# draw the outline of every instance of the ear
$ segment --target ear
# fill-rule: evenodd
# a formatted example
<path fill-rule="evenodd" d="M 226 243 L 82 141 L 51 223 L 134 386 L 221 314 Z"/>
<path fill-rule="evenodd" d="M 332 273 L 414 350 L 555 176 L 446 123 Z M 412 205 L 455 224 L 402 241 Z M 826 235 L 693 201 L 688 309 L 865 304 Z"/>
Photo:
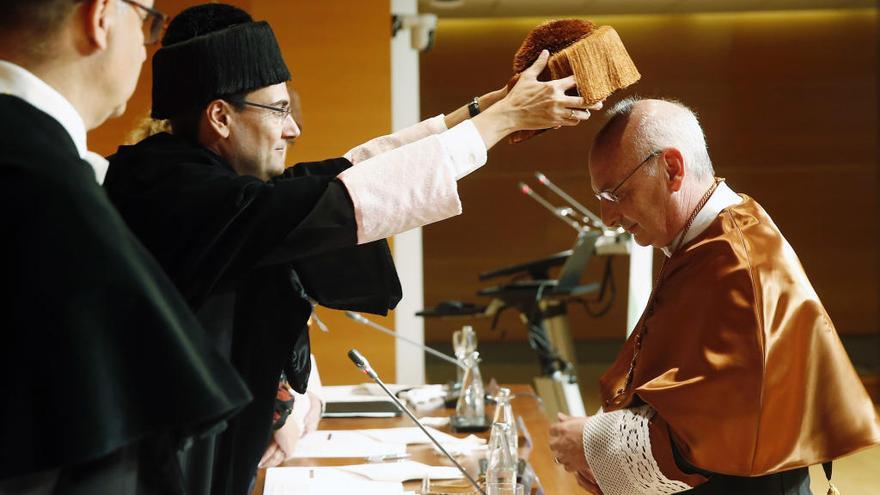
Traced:
<path fill-rule="evenodd" d="M 660 156 L 664 171 L 668 189 L 672 192 L 676 192 L 681 189 L 685 175 L 685 166 L 684 159 L 680 151 L 674 148 L 670 148 L 663 151 Z"/>
<path fill-rule="evenodd" d="M 110 28 L 116 19 L 118 4 L 117 0 L 93 0 L 85 2 L 86 26 L 86 36 L 95 46 L 101 50 L 105 50 L 108 46 L 108 33 Z"/>
<path fill-rule="evenodd" d="M 232 108 L 226 101 L 217 99 L 210 102 L 204 111 L 204 115 L 207 121 L 208 126 L 213 132 L 217 136 L 224 139 L 229 137 L 230 133 L 230 129 Z"/>

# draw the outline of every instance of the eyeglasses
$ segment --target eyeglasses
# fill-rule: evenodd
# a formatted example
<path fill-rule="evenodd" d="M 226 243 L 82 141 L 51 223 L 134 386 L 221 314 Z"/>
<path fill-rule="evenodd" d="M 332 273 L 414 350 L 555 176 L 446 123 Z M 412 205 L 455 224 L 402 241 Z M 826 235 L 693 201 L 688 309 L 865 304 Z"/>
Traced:
<path fill-rule="evenodd" d="M 276 116 L 282 121 L 286 120 L 291 114 L 291 107 L 287 106 L 283 107 L 279 107 L 256 103 L 244 100 L 238 100 L 237 103 L 246 105 L 271 111 Z"/>
<path fill-rule="evenodd" d="M 124 2 L 143 11 L 145 13 L 142 19 L 142 25 L 144 37 L 144 43 L 148 45 L 157 43 L 161 37 L 162 32 L 167 23 L 168 17 L 167 15 L 155 9 L 146 6 L 134 0 L 121 0 Z"/>
<path fill-rule="evenodd" d="M 620 201 L 620 197 L 615 192 L 630 178 L 644 165 L 650 161 L 653 158 L 661 154 L 663 150 L 658 150 L 653 152 L 642 161 L 621 181 L 611 190 L 605 190 L 597 192 L 595 195 L 597 199 L 617 203 Z"/>

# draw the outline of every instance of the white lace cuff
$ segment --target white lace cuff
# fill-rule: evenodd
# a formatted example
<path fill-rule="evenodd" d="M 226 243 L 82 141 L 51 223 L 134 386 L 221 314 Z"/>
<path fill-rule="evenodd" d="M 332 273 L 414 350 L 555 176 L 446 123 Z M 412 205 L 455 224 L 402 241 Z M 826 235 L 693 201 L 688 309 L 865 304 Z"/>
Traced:
<path fill-rule="evenodd" d="M 598 414 L 588 420 L 583 430 L 583 443 L 585 456 L 600 488 L 605 495 L 669 495 L 693 488 L 685 483 L 667 478 L 661 471 L 652 453 L 649 431 L 649 422 L 656 413 L 649 405 L 639 407 Z"/>

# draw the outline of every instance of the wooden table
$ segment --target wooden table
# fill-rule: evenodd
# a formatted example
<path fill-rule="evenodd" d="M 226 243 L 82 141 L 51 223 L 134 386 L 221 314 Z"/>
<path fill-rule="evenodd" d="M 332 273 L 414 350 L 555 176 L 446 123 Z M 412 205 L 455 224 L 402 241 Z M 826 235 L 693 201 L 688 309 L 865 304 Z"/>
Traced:
<path fill-rule="evenodd" d="M 514 394 L 524 394 L 514 398 L 511 402 L 515 416 L 521 416 L 532 439 L 531 449 L 520 448 L 520 457 L 526 457 L 537 474 L 546 495 L 581 493 L 582 489 L 577 484 L 575 478 L 554 461 L 554 457 L 549 448 L 549 423 L 532 388 L 527 385 L 508 386 Z M 320 424 L 321 430 L 340 430 L 406 427 L 415 426 L 406 415 L 398 418 L 333 418 L 323 419 Z M 436 454 L 431 445 L 414 445 L 407 448 L 411 455 L 409 459 L 431 465 L 453 466 L 449 460 Z M 283 465 L 287 466 L 338 466 L 365 463 L 364 458 L 308 458 L 306 459 L 293 459 Z M 479 471 L 478 466 L 479 457 L 474 456 L 459 461 L 475 478 Z M 452 409 L 439 408 L 434 410 L 420 411 L 416 416 L 447 416 L 455 411 Z M 253 495 L 262 495 L 266 470 L 259 470 Z M 404 487 L 408 490 L 416 490 L 420 487 L 420 482 L 407 482 Z M 490 404 L 486 409 L 491 419 L 494 409 Z M 488 439 L 488 432 L 477 435 Z M 449 427 L 437 428 L 450 433 Z"/>

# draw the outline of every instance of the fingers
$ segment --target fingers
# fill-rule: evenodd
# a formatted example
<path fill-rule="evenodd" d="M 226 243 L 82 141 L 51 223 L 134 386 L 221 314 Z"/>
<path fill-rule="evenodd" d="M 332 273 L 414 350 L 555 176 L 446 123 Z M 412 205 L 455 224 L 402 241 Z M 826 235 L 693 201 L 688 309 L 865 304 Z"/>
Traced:
<path fill-rule="evenodd" d="M 602 495 L 602 492 L 598 485 L 591 480 L 585 477 L 581 472 L 576 473 L 576 478 L 579 485 L 590 493 L 594 495 Z"/>
<path fill-rule="evenodd" d="M 565 421 L 571 418 L 571 417 L 561 412 L 557 412 L 557 420 L 561 422 Z"/>
<path fill-rule="evenodd" d="M 267 467 L 267 464 L 272 461 L 280 450 L 276 442 L 272 442 L 262 457 L 258 465 L 259 468 Z"/>
<path fill-rule="evenodd" d="M 276 467 L 280 465 L 284 462 L 285 458 L 283 451 L 279 449 L 273 456 L 266 464 L 266 468 L 272 467 Z"/>
<path fill-rule="evenodd" d="M 574 75 L 572 75 L 559 79 L 548 81 L 547 84 L 553 86 L 556 91 L 564 92 L 569 89 L 576 86 L 576 80 Z"/>
<path fill-rule="evenodd" d="M 545 68 L 549 59 L 549 50 L 543 50 L 539 56 L 533 64 L 529 68 L 522 72 L 522 76 L 527 78 L 536 79 L 538 76 Z"/>
<path fill-rule="evenodd" d="M 563 119 L 561 125 L 566 126 L 573 126 L 578 125 L 582 121 L 588 120 L 591 115 L 590 111 L 566 108 L 560 111 Z"/>
<path fill-rule="evenodd" d="M 581 109 L 595 111 L 601 110 L 603 107 L 603 101 L 597 102 L 591 105 L 587 105 L 583 97 L 576 96 L 572 96 L 564 95 L 559 101 L 567 107 L 570 108 Z"/>
<path fill-rule="evenodd" d="M 562 94 L 564 95 L 559 98 L 560 103 L 569 108 L 584 109 L 590 108 L 586 104 L 583 98 L 579 96 L 571 96 Z"/>

